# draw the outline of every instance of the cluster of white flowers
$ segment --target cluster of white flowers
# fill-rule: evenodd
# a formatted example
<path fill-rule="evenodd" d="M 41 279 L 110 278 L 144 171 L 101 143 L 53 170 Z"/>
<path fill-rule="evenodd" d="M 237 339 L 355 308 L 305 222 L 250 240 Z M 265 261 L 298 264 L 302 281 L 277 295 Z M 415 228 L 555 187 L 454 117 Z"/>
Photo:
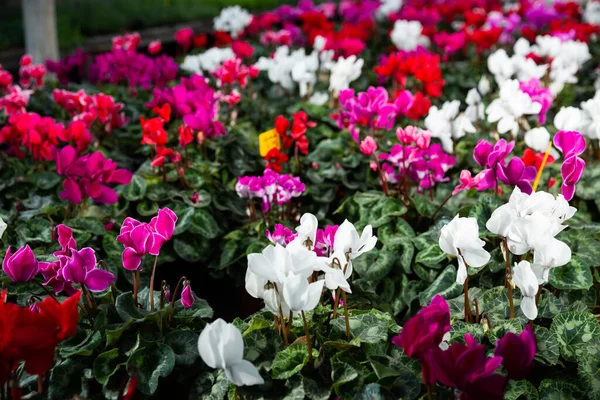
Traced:
<path fill-rule="evenodd" d="M 224 61 L 235 58 L 235 55 L 231 48 L 222 48 L 214 47 L 198 55 L 187 55 L 184 59 L 183 63 L 180 65 L 181 69 L 192 73 L 203 74 L 203 72 L 213 73 Z"/>
<path fill-rule="evenodd" d="M 585 136 L 591 139 L 600 139 L 600 91 L 597 91 L 594 98 L 588 100 L 580 103 L 581 108 L 573 107 L 562 107 L 556 115 L 554 119 L 554 125 L 559 130 L 568 130 L 579 131 Z"/>
<path fill-rule="evenodd" d="M 246 289 L 252 297 L 264 299 L 266 308 L 276 315 L 288 316 L 290 312 L 295 315 L 301 311 L 308 311 L 314 309 L 318 303 L 325 285 L 330 291 L 340 289 L 347 293 L 352 293 L 347 279 L 352 275 L 352 260 L 374 248 L 378 238 L 372 235 L 372 226 L 366 226 L 360 237 L 353 224 L 347 221 L 340 225 L 335 234 L 333 252 L 330 257 L 320 257 L 313 251 L 318 223 L 317 218 L 311 214 L 303 214 L 299 225 L 296 229 L 298 235 L 285 247 L 279 244 L 267 246 L 262 253 L 248 255 L 248 268 L 245 280 Z M 309 283 L 308 279 L 314 272 L 321 273 L 320 279 Z"/>
<path fill-rule="evenodd" d="M 537 315 L 537 309 L 533 298 L 537 293 L 537 288 L 548 281 L 550 269 L 567 264 L 571 258 L 571 250 L 567 244 L 554 237 L 567 227 L 563 224 L 576 213 L 576 208 L 570 206 L 565 198 L 560 194 L 556 197 L 546 192 L 534 192 L 530 195 L 521 192 L 516 186 L 507 204 L 501 206 L 493 212 L 486 224 L 488 230 L 506 239 L 509 251 L 514 255 L 522 255 L 533 250 L 533 264 L 526 261 L 520 263 L 515 277 L 514 282 L 521 290 L 524 297 L 521 306 L 524 313 L 529 319 L 535 319 Z M 535 287 L 535 291 L 526 288 L 530 287 Z"/>
<path fill-rule="evenodd" d="M 252 22 L 253 17 L 251 13 L 237 5 L 225 8 L 224 8 L 218 16 L 214 18 L 213 22 L 214 30 L 228 32 L 233 38 L 237 38 L 240 33 Z"/>
<path fill-rule="evenodd" d="M 493 100 L 486 109 L 487 117 L 488 122 L 493 123 L 498 122 L 497 129 L 500 134 L 511 132 L 513 136 L 516 136 L 519 130 L 518 119 L 525 115 L 535 115 L 540 112 L 542 105 L 532 100 L 530 96 L 521 90 L 518 80 L 504 80 L 500 86 L 499 98 Z"/>
<path fill-rule="evenodd" d="M 426 129 L 430 130 L 433 137 L 439 138 L 445 151 L 449 153 L 453 153 L 453 138 L 456 139 L 463 137 L 468 133 L 475 133 L 476 130 L 471 121 L 464 113 L 459 113 L 460 106 L 461 104 L 459 100 L 452 100 L 444 103 L 441 108 L 434 106 L 431 107 L 427 116 L 424 121 Z"/>
<path fill-rule="evenodd" d="M 401 9 L 404 2 L 403 0 L 381 0 L 379 6 L 376 11 L 376 16 L 377 20 L 382 21 L 386 20 L 390 14 L 397 12 Z"/>
<path fill-rule="evenodd" d="M 423 25 L 418 21 L 397 20 L 394 24 L 393 30 L 391 31 L 390 36 L 392 42 L 398 49 L 408 51 L 415 50 L 420 45 L 425 47 L 429 46 L 430 42 L 427 36 L 422 35 Z"/>
<path fill-rule="evenodd" d="M 330 81 L 329 90 L 333 92 L 336 97 L 340 91 L 349 88 L 349 84 L 360 77 L 362 73 L 362 68 L 365 61 L 353 55 L 346 58 L 340 57 L 336 62 L 332 62 L 329 67 L 330 71 Z"/>

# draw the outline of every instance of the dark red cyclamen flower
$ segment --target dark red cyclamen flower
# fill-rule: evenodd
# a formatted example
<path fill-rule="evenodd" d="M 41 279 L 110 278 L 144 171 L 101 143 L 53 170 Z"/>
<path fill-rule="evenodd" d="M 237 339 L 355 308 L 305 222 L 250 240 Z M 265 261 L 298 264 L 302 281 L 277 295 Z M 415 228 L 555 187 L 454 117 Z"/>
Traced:
<path fill-rule="evenodd" d="M 500 400 L 504 399 L 504 390 L 508 381 L 506 377 L 495 373 L 503 359 L 497 356 L 489 358 L 486 357 L 487 348 L 479 344 L 467 333 L 465 337 L 466 345 L 461 343 L 454 343 L 445 351 L 438 347 L 433 349 L 429 354 L 429 362 L 438 381 L 444 385 L 461 391 L 460 400 Z"/>
<path fill-rule="evenodd" d="M 251 57 L 254 51 L 254 49 L 248 42 L 237 40 L 236 40 L 232 42 L 231 48 L 232 50 L 238 58 L 247 58 Z"/>
<path fill-rule="evenodd" d="M 529 148 L 524 150 L 523 156 L 520 158 L 524 162 L 525 166 L 532 166 L 539 170 L 545 154 L 543 152 L 537 153 L 533 150 Z M 546 161 L 546 164 L 550 164 L 555 161 L 551 154 L 549 155 Z"/>
<path fill-rule="evenodd" d="M 450 322 L 450 314 L 448 304 L 442 296 L 436 295 L 431 301 L 429 305 L 423 308 L 413 317 L 408 320 L 404 326 L 400 334 L 392 339 L 392 343 L 403 349 L 406 355 L 412 358 L 419 359 L 421 362 L 423 378 L 426 384 L 434 384 L 436 380 L 430 361 L 429 354 L 434 349 L 438 349 L 443 340 L 446 333 L 450 331 L 451 327 Z"/>
<path fill-rule="evenodd" d="M 215 33 L 214 31 L 215 46 L 220 47 L 229 45 L 232 41 L 232 37 L 226 32 L 222 31 L 216 31 Z"/>
<path fill-rule="evenodd" d="M 288 156 L 280 151 L 276 148 L 272 148 L 265 156 L 264 158 L 267 162 L 266 168 L 275 171 L 279 173 L 282 171 L 282 164 L 287 162 L 289 160 Z"/>
<path fill-rule="evenodd" d="M 193 44 L 194 48 L 202 48 L 206 46 L 208 39 L 206 34 L 198 34 L 193 37 Z"/>
<path fill-rule="evenodd" d="M 502 28 L 498 27 L 494 27 L 487 29 L 477 29 L 467 36 L 470 42 L 475 44 L 476 50 L 477 52 L 481 52 L 489 49 L 498 42 L 499 38 L 502 33 Z"/>
<path fill-rule="evenodd" d="M 534 366 L 534 359 L 536 352 L 536 337 L 530 325 L 527 325 L 523 331 L 518 335 L 511 332 L 506 333 L 503 338 L 497 342 L 494 355 L 502 357 L 502 363 L 508 375 L 508 378 L 518 380 L 525 379 Z"/>
<path fill-rule="evenodd" d="M 163 146 L 156 146 L 156 156 L 152 161 L 150 166 L 155 167 L 163 166 L 166 162 L 177 163 L 181 161 L 181 155 L 177 152 L 172 149 L 167 148 Z"/>
<path fill-rule="evenodd" d="M 152 110 L 152 112 L 159 116 L 161 118 L 166 122 L 170 122 L 171 111 L 171 107 L 169 103 L 164 103 L 161 107 L 155 106 Z"/>
<path fill-rule="evenodd" d="M 179 143 L 182 148 L 186 146 L 191 143 L 194 139 L 194 134 L 192 129 L 183 123 L 182 125 L 180 125 L 178 129 L 179 137 Z"/>
<path fill-rule="evenodd" d="M 142 117 L 140 117 L 140 122 L 142 126 L 142 139 L 141 144 L 158 145 L 165 145 L 168 140 L 168 135 L 164 127 L 164 120 L 159 117 L 149 119 L 145 119 Z"/>

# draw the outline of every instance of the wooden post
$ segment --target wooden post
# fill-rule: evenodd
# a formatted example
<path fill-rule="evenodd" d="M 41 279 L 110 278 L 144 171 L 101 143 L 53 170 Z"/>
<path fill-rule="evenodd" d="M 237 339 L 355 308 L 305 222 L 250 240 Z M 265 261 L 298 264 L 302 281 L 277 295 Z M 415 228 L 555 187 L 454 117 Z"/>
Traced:
<path fill-rule="evenodd" d="M 22 7 L 24 26 L 25 45 L 26 53 L 31 55 L 35 63 L 41 63 L 45 64 L 46 59 L 59 60 L 59 52 L 57 35 L 56 14 L 55 0 L 22 0 Z"/>

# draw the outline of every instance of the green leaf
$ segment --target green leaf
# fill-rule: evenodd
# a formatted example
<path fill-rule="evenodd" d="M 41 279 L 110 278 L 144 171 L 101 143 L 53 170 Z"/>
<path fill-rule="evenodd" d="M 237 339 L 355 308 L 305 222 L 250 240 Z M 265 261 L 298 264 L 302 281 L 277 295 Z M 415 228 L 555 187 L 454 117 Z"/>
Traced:
<path fill-rule="evenodd" d="M 399 200 L 387 197 L 381 199 L 371 207 L 369 207 L 369 216 L 368 221 L 375 229 L 391 221 L 395 217 L 403 216 L 407 210 L 406 206 Z"/>
<path fill-rule="evenodd" d="M 196 320 L 200 320 L 209 319 L 213 317 L 213 310 L 210 306 L 207 301 L 198 297 L 194 294 L 195 301 L 191 308 L 184 308 L 181 302 L 177 301 L 175 305 L 175 320 L 180 323 L 189 324 Z"/>
<path fill-rule="evenodd" d="M 438 264 L 448 257 L 441 249 L 437 243 L 435 243 L 418 252 L 416 257 L 415 262 L 428 266 Z"/>
<path fill-rule="evenodd" d="M 137 174 L 133 175 L 132 179 L 129 185 L 128 184 L 123 192 L 123 195 L 127 200 L 132 201 L 139 201 L 145 197 L 147 188 L 147 184 L 144 178 Z"/>
<path fill-rule="evenodd" d="M 91 217 L 85 218 L 75 218 L 64 221 L 63 223 L 67 226 L 71 228 L 75 228 L 90 232 L 94 235 L 104 235 L 106 232 L 104 225 L 101 221 L 95 218 Z"/>
<path fill-rule="evenodd" d="M 272 364 L 272 375 L 274 379 L 287 379 L 296 374 L 308 363 L 309 358 L 307 345 L 297 343 L 289 346 L 276 354 Z M 313 356 L 318 357 L 318 351 L 313 348 Z"/>
<path fill-rule="evenodd" d="M 61 182 L 62 178 L 61 176 L 54 172 L 37 172 L 32 174 L 27 177 L 27 181 L 36 184 L 39 188 L 43 190 L 47 190 L 51 189 Z"/>
<path fill-rule="evenodd" d="M 177 365 L 192 365 L 198 357 L 198 339 L 199 335 L 192 331 L 173 331 L 165 336 L 165 344 L 171 347 L 175 355 L 175 361 Z"/>
<path fill-rule="evenodd" d="M 479 304 L 481 312 L 485 312 L 492 323 L 492 327 L 497 322 L 501 320 L 508 320 L 510 317 L 510 308 L 507 287 L 499 286 L 488 290 L 483 293 L 479 300 L 480 304 Z M 519 306 L 520 304 L 520 293 L 517 291 L 513 291 L 513 299 L 515 315 L 520 318 L 524 318 Z"/>
<path fill-rule="evenodd" d="M 126 361 L 125 357 L 119 354 L 119 348 L 116 348 L 100 354 L 93 362 L 93 373 L 94 377 L 100 384 L 105 385 L 108 383 L 110 377 L 116 373 L 120 366 L 125 365 Z"/>
<path fill-rule="evenodd" d="M 525 380 L 516 381 L 510 380 L 508 386 L 505 391 L 504 400 L 536 400 L 539 398 L 537 390 L 531 383 Z"/>
<path fill-rule="evenodd" d="M 148 348 L 141 348 L 135 351 L 130 357 L 127 363 L 127 368 L 135 368 L 139 377 L 138 387 L 142 393 L 149 395 L 153 394 L 157 389 L 160 376 L 165 377 L 170 374 L 174 367 L 176 358 L 174 352 L 168 345 L 158 343 Z"/>
<path fill-rule="evenodd" d="M 82 382 L 84 379 L 84 364 L 73 359 L 68 359 L 56 365 L 51 370 L 48 389 L 48 399 L 57 400 L 69 399 L 80 395 L 82 391 Z"/>
<path fill-rule="evenodd" d="M 365 386 L 354 398 L 356 400 L 384 400 L 390 398 L 384 394 L 385 389 L 383 389 L 379 384 L 372 383 Z"/>
<path fill-rule="evenodd" d="M 536 358 L 540 361 L 550 365 L 554 365 L 558 364 L 560 356 L 560 352 L 558 339 L 555 333 L 549 329 L 541 326 L 535 325 L 534 327 L 534 331 L 536 338 L 537 347 Z"/>
<path fill-rule="evenodd" d="M 202 235 L 206 238 L 213 238 L 217 236 L 218 232 L 218 225 L 216 221 L 212 215 L 203 209 L 195 209 L 190 228 L 190 232 Z"/>
<path fill-rule="evenodd" d="M 488 194 L 484 194 L 480 195 L 476 202 L 472 207 L 469 213 L 469 217 L 475 217 L 478 223 L 480 235 L 485 236 L 491 235 L 491 232 L 487 231 L 486 224 L 490 218 L 494 210 L 499 207 L 502 203 L 498 196 Z"/>
<path fill-rule="evenodd" d="M 545 379 L 540 383 L 539 390 L 539 398 L 543 400 L 579 400 L 585 398 L 585 394 L 581 391 L 577 385 L 564 381 L 549 379 Z"/>
<path fill-rule="evenodd" d="M 175 228 L 172 235 L 178 235 L 188 230 L 192 223 L 192 218 L 194 214 L 194 208 L 188 208 L 183 212 L 178 215 L 178 219 L 176 223 Z"/>
<path fill-rule="evenodd" d="M 359 375 L 356 369 L 349 364 L 339 360 L 335 359 L 331 361 L 331 378 L 333 382 L 333 388 L 339 395 L 338 389 L 343 385 L 352 381 L 357 378 Z"/>
<path fill-rule="evenodd" d="M 15 229 L 19 240 L 19 246 L 26 244 L 31 244 L 31 242 L 35 242 L 52 243 L 52 225 L 50 221 L 41 219 L 32 219 L 26 222 L 22 222 L 17 225 Z"/>
<path fill-rule="evenodd" d="M 551 331 L 556 334 L 560 350 L 560 354 L 566 359 L 574 362 L 581 358 L 587 351 L 590 344 L 595 340 L 600 339 L 600 326 L 591 313 L 583 312 L 567 312 L 556 316 L 551 325 Z"/>
<path fill-rule="evenodd" d="M 463 293 L 456 297 L 447 301 L 451 313 L 451 317 L 455 320 L 464 320 L 464 290 Z M 469 300 L 471 303 L 471 309 L 475 315 L 475 308 L 474 303 L 476 299 L 479 303 L 479 299 L 483 293 L 483 290 L 477 287 L 471 287 L 468 292 L 469 296 Z"/>
<path fill-rule="evenodd" d="M 593 284 L 593 277 L 589 265 L 595 265 L 593 264 L 584 264 L 577 256 L 573 256 L 569 262 L 569 263 L 562 267 L 558 268 L 552 268 L 550 274 L 549 283 L 556 288 L 561 290 L 570 289 L 589 289 Z"/>
<path fill-rule="evenodd" d="M 428 305 L 433 297 L 438 294 L 445 298 L 453 298 L 459 295 L 464 287 L 456 282 L 456 268 L 452 265 L 446 266 L 438 277 L 429 287 L 419 294 L 419 300 L 422 307 Z"/>
<path fill-rule="evenodd" d="M 396 254 L 390 251 L 381 250 L 377 252 L 370 252 L 353 261 L 353 266 L 356 270 L 362 279 L 370 281 L 379 281 L 388 275 L 392 268 L 396 259 Z"/>
<path fill-rule="evenodd" d="M 382 341 L 387 341 L 388 337 L 388 332 L 390 325 L 394 323 L 389 315 L 376 310 L 371 310 L 371 311 L 357 315 L 353 315 L 349 317 L 349 323 L 352 336 L 360 339 L 360 342 L 367 343 L 376 343 Z M 343 316 L 332 321 L 334 328 L 339 332 L 345 335 L 346 329 L 345 321 Z"/>
<path fill-rule="evenodd" d="M 146 197 L 153 201 L 164 201 L 172 198 L 178 193 L 177 189 L 173 186 L 165 183 L 160 183 L 162 184 L 157 184 L 147 187 Z"/>
<path fill-rule="evenodd" d="M 72 356 L 78 355 L 83 356 L 91 356 L 93 352 L 102 342 L 102 335 L 98 332 L 92 332 L 90 331 L 86 338 L 80 343 L 76 345 L 72 346 L 64 346 L 60 348 L 59 353 L 63 358 L 68 358 Z"/>
<path fill-rule="evenodd" d="M 243 336 L 246 336 L 253 332 L 257 330 L 265 329 L 269 329 L 271 326 L 271 322 L 267 321 L 267 320 L 257 317 L 253 317 L 251 321 L 250 326 L 243 332 Z"/>
<path fill-rule="evenodd" d="M 136 306 L 133 300 L 132 292 L 126 292 L 119 295 L 116 300 L 115 305 L 118 314 L 124 322 L 131 320 L 136 320 L 142 318 L 141 310 Z"/>
<path fill-rule="evenodd" d="M 237 257 L 238 251 L 238 244 L 235 240 L 226 241 L 221 252 L 221 255 L 219 264 L 219 268 L 225 268 L 235 261 Z"/>
<path fill-rule="evenodd" d="M 578 367 L 579 375 L 584 378 L 588 385 L 588 394 L 589 398 L 596 400 L 600 399 L 600 342 L 596 341 L 588 350 L 584 355 L 582 359 L 580 359 Z"/>
<path fill-rule="evenodd" d="M 189 235 L 183 235 L 186 237 L 176 237 L 173 241 L 174 245 L 174 249 L 177 254 L 186 261 L 191 262 L 199 261 L 202 256 L 201 249 L 194 242 L 193 238 Z"/>
<path fill-rule="evenodd" d="M 465 339 L 464 338 L 466 333 L 468 333 L 480 342 L 485 335 L 482 325 L 476 324 L 466 323 L 462 321 L 455 321 L 452 325 L 450 332 L 451 335 L 450 342 L 459 342 L 464 343 Z"/>
<path fill-rule="evenodd" d="M 353 197 L 354 201 L 358 204 L 360 205 L 364 205 L 372 203 L 378 201 L 384 196 L 382 192 L 380 191 L 370 191 L 366 192 L 357 192 Z"/>
<path fill-rule="evenodd" d="M 136 211 L 142 216 L 153 216 L 157 214 L 159 207 L 157 203 L 153 201 L 150 201 L 146 199 L 144 199 L 138 203 L 136 207 Z"/>
<path fill-rule="evenodd" d="M 488 332 L 489 339 L 493 343 L 502 338 L 506 333 L 511 332 L 515 334 L 520 334 L 523 328 L 523 324 L 517 319 L 511 319 L 507 320 L 501 320 L 496 322 Z"/>

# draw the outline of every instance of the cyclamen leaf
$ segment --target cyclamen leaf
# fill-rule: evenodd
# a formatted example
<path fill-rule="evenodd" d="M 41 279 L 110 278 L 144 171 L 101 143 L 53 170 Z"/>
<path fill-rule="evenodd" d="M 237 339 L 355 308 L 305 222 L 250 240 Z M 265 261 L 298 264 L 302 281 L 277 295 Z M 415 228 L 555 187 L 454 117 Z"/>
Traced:
<path fill-rule="evenodd" d="M 418 252 L 416 257 L 415 262 L 428 266 L 438 264 L 448 257 L 441 249 L 437 243 L 435 243 Z"/>
<path fill-rule="evenodd" d="M 578 367 L 579 375 L 585 379 L 588 385 L 588 397 L 593 400 L 597 400 L 600 399 L 600 341 L 596 341 L 593 345 L 589 346 L 588 350 L 579 361 Z"/>
<path fill-rule="evenodd" d="M 123 196 L 130 201 L 138 201 L 144 198 L 146 194 L 147 186 L 146 180 L 141 176 L 136 174 L 137 175 L 133 175 L 131 182 L 127 186 L 123 192 Z"/>
<path fill-rule="evenodd" d="M 213 216 L 203 209 L 195 209 L 194 214 L 192 218 L 192 223 L 189 229 L 192 233 L 199 234 L 203 236 L 208 239 L 216 237 L 218 230 L 218 225 L 216 221 Z"/>
<path fill-rule="evenodd" d="M 556 334 L 558 341 L 561 355 L 566 359 L 574 362 L 581 358 L 588 350 L 589 345 L 594 341 L 600 339 L 600 326 L 591 313 L 583 312 L 567 312 L 556 316 L 553 321 L 550 330 Z"/>
<path fill-rule="evenodd" d="M 526 400 L 537 400 L 539 397 L 537 389 L 529 382 L 525 380 L 516 381 L 514 380 L 510 380 L 504 396 L 505 400 L 515 400 L 519 399 Z"/>
<path fill-rule="evenodd" d="M 421 306 L 428 305 L 432 298 L 437 294 L 438 294 L 445 298 L 453 298 L 459 295 L 463 288 L 462 286 L 456 282 L 456 268 L 452 265 L 446 267 L 434 282 L 429 287 L 419 294 L 419 299 Z"/>
<path fill-rule="evenodd" d="M 549 329 L 541 326 L 534 326 L 534 331 L 536 338 L 536 343 L 537 347 L 536 358 L 540 361 L 550 365 L 555 365 L 559 362 L 560 354 L 558 339 L 555 333 Z"/>
<path fill-rule="evenodd" d="M 593 284 L 593 277 L 589 266 L 580 260 L 577 256 L 573 256 L 569 262 L 569 263 L 562 267 L 551 269 L 549 283 L 557 289 L 589 289 Z"/>
<path fill-rule="evenodd" d="M 197 349 L 199 335 L 192 331 L 185 331 L 180 330 L 174 331 L 165 336 L 165 342 L 173 351 L 175 355 L 175 361 L 177 365 L 192 365 L 199 356 Z"/>
<path fill-rule="evenodd" d="M 127 368 L 135 368 L 139 377 L 138 387 L 141 392 L 148 395 L 153 394 L 157 389 L 160 377 L 165 377 L 170 374 L 174 367 L 176 358 L 174 352 L 168 345 L 158 343 L 148 348 L 141 348 L 135 351 L 130 357 L 127 363 Z"/>
<path fill-rule="evenodd" d="M 289 346 L 276 354 L 272 364 L 272 375 L 274 379 L 287 379 L 298 373 L 309 360 L 308 349 L 306 345 L 300 343 L 296 343 Z M 318 358 L 318 351 L 313 348 L 313 356 Z"/>
<path fill-rule="evenodd" d="M 101 384 L 105 385 L 108 381 L 110 377 L 116 373 L 120 366 L 125 365 L 126 361 L 125 357 L 121 356 L 118 347 L 100 354 L 94 361 L 93 366 L 93 374 L 95 379 Z"/>
<path fill-rule="evenodd" d="M 547 400 L 577 400 L 584 399 L 585 395 L 577 385 L 564 381 L 550 379 L 546 379 L 541 382 L 538 390 L 540 399 Z"/>

